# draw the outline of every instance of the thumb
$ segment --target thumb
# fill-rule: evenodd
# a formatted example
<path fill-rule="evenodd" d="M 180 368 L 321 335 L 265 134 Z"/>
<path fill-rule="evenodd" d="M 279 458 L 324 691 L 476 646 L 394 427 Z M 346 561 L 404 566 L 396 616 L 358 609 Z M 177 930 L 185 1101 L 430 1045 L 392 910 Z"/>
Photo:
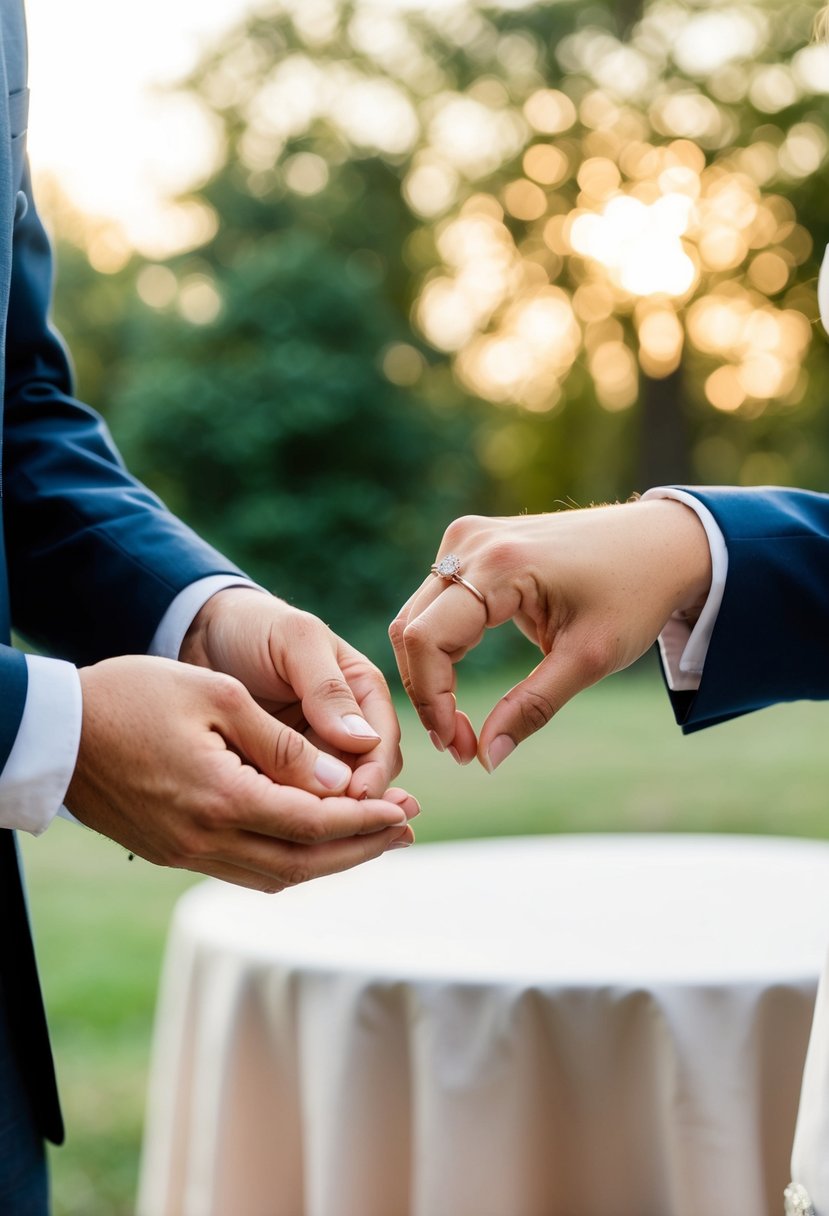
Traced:
<path fill-rule="evenodd" d="M 360 754 L 371 752 L 381 742 L 381 737 L 367 719 L 333 654 L 329 651 L 321 651 L 311 656 L 301 665 L 302 669 L 292 673 L 294 690 L 300 698 L 305 719 L 325 744 L 339 751 Z"/>
<path fill-rule="evenodd" d="M 279 721 L 258 706 L 252 698 L 246 697 L 236 712 L 225 719 L 223 734 L 229 744 L 260 771 L 276 783 L 297 788 L 319 796 L 343 792 L 351 780 L 352 770 L 347 764 L 314 746 L 304 735 Z"/>
<path fill-rule="evenodd" d="M 601 679 L 610 669 L 597 655 L 575 644 L 556 648 L 525 678 L 502 697 L 489 714 L 480 732 L 478 747 L 478 760 L 490 774 L 527 738 L 545 726 L 562 707 L 577 693 Z"/>

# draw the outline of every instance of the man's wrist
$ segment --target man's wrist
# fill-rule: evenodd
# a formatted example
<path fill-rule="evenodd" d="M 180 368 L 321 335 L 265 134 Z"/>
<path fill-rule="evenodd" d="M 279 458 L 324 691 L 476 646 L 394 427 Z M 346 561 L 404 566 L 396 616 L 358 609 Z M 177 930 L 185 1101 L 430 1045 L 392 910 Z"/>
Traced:
<path fill-rule="evenodd" d="M 148 655 L 176 660 L 181 658 L 182 643 L 199 612 L 209 599 L 223 590 L 233 587 L 256 587 L 257 585 L 237 575 L 219 574 L 199 579 L 182 590 L 169 605 L 154 634 L 147 651 Z"/>
<path fill-rule="evenodd" d="M 253 592 L 269 594 L 252 582 L 251 584 L 237 584 L 219 590 L 209 597 L 197 612 L 183 638 L 178 656 L 180 661 L 203 667 L 212 667 L 210 656 L 210 634 L 218 616 L 232 606 L 233 600 L 240 596 L 246 596 Z"/>
<path fill-rule="evenodd" d="M 77 758 L 82 719 L 81 683 L 76 668 L 68 662 L 27 654 L 28 684 L 26 703 L 14 745 L 0 777 L 0 827 L 21 829 L 37 835 L 48 827 L 60 808 L 71 780 Z"/>

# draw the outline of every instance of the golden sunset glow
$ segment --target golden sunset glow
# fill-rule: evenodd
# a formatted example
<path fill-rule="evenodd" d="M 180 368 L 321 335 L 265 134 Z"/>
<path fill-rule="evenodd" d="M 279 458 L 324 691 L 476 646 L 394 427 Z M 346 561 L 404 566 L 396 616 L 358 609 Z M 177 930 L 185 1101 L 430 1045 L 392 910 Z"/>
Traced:
<path fill-rule="evenodd" d="M 531 43 L 508 37 L 493 52 L 501 67 L 461 88 L 427 53 L 403 10 L 416 7 L 465 46 L 481 35 L 485 19 L 465 0 L 358 0 L 347 31 L 356 54 L 341 57 L 330 49 L 338 9 L 326 0 L 182 0 L 116 9 L 100 0 L 80 0 L 70 8 L 30 0 L 33 160 L 93 222 L 86 242 L 92 264 L 102 271 L 118 270 L 134 246 L 156 258 L 209 240 L 220 220 L 206 203 L 170 200 L 208 175 L 227 153 L 221 110 L 235 104 L 244 118 L 236 154 L 255 194 L 260 178 L 309 201 L 328 188 L 334 169 L 322 150 L 295 144 L 321 122 L 357 157 L 377 155 L 398 166 L 402 197 L 438 251 L 417 285 L 411 318 L 426 341 L 449 357 L 463 386 L 484 398 L 537 411 L 554 409 L 577 362 L 590 373 L 599 405 L 615 412 L 636 401 L 640 376 L 668 377 L 688 352 L 707 359 L 704 394 L 715 410 L 756 414 L 803 391 L 801 366 L 812 336 L 801 293 L 793 304 L 786 294 L 814 249 L 785 194 L 821 169 L 829 155 L 829 135 L 811 111 L 784 130 L 775 117 L 802 97 L 829 93 L 829 47 L 805 44 L 786 62 L 764 62 L 772 21 L 757 5 L 678 7 L 652 0 L 627 42 L 587 24 L 555 48 L 562 75 L 555 88 L 534 72 Z M 204 80 L 202 96 L 163 93 L 157 86 L 183 77 L 206 47 L 253 9 L 288 14 L 304 45 L 284 53 L 262 76 L 253 43 L 240 43 Z M 176 286 L 175 307 L 196 325 L 217 317 L 223 305 L 211 281 L 194 281 Z M 405 345 L 383 357 L 388 377 L 404 385 L 422 374 Z M 764 118 L 742 147 L 727 105 L 749 101 Z M 149 304 L 170 307 L 166 279 L 141 276 L 139 291 Z"/>
<path fill-rule="evenodd" d="M 799 121 L 777 139 L 764 138 L 723 156 L 705 153 L 730 138 L 716 97 L 691 86 L 657 90 L 649 107 L 642 107 L 643 90 L 654 88 L 653 59 L 595 29 L 571 36 L 558 54 L 565 69 L 592 75 L 597 87 L 574 98 L 563 88 L 535 90 L 521 106 L 527 126 L 520 175 L 507 181 L 498 197 L 503 213 L 473 218 L 466 203 L 440 229 L 438 244 L 447 271 L 425 281 L 415 314 L 428 341 L 456 355 L 456 371 L 465 386 L 487 398 L 532 409 L 553 408 L 583 344 L 599 404 L 612 411 L 625 408 L 637 399 L 639 372 L 658 379 L 676 370 L 687 346 L 720 363 L 705 380 L 705 397 L 717 410 L 757 412 L 802 390 L 801 365 L 812 335 L 807 317 L 781 299 L 796 271 L 812 255 L 812 244 L 785 195 L 786 184 L 817 172 L 829 153 L 829 139 L 818 122 Z M 805 90 L 829 91 L 829 53 L 825 47 L 804 47 L 789 65 L 750 66 L 750 59 L 768 36 L 766 18 L 754 8 L 674 13 L 669 30 L 666 5 L 655 3 L 645 10 L 640 35 L 651 51 L 661 39 L 690 75 L 731 71 L 731 84 L 720 86 L 772 115 Z M 463 156 L 445 140 L 440 150 L 444 170 L 459 179 L 509 155 L 511 128 L 499 110 L 499 129 L 469 120 L 464 128 Z M 530 341 L 516 319 L 548 300 L 547 334 L 541 324 Z M 637 344 L 632 349 L 623 327 L 605 332 L 613 315 L 630 320 Z M 441 192 L 439 213 L 447 211 L 448 188 Z M 486 229 L 486 241 L 471 238 Z"/>

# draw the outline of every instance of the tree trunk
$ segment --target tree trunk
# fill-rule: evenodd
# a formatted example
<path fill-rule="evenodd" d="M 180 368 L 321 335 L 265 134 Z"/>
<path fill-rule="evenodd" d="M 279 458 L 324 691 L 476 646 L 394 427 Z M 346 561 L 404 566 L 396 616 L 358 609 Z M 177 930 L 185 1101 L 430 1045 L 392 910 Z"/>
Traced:
<path fill-rule="evenodd" d="M 638 462 L 638 485 L 643 490 L 652 486 L 689 482 L 691 470 L 687 417 L 684 406 L 684 377 L 682 363 L 678 368 L 667 377 L 657 380 L 643 376 L 641 381 L 640 426 Z"/>
<path fill-rule="evenodd" d="M 644 0 L 617 0 L 615 14 L 620 36 L 624 40 L 633 26 L 641 17 L 644 5 Z"/>

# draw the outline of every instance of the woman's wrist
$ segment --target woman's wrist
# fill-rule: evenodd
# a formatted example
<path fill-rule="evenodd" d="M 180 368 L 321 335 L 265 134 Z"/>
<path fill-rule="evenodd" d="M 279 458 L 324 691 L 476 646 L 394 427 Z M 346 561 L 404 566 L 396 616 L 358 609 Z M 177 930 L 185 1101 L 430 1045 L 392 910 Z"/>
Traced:
<path fill-rule="evenodd" d="M 655 573 L 664 588 L 671 612 L 681 614 L 693 624 L 703 609 L 711 587 L 712 567 L 710 547 L 705 529 L 697 513 L 683 502 L 669 498 L 649 499 L 636 505 L 638 510 L 649 513 L 651 533 L 659 543 L 660 563 Z"/>

